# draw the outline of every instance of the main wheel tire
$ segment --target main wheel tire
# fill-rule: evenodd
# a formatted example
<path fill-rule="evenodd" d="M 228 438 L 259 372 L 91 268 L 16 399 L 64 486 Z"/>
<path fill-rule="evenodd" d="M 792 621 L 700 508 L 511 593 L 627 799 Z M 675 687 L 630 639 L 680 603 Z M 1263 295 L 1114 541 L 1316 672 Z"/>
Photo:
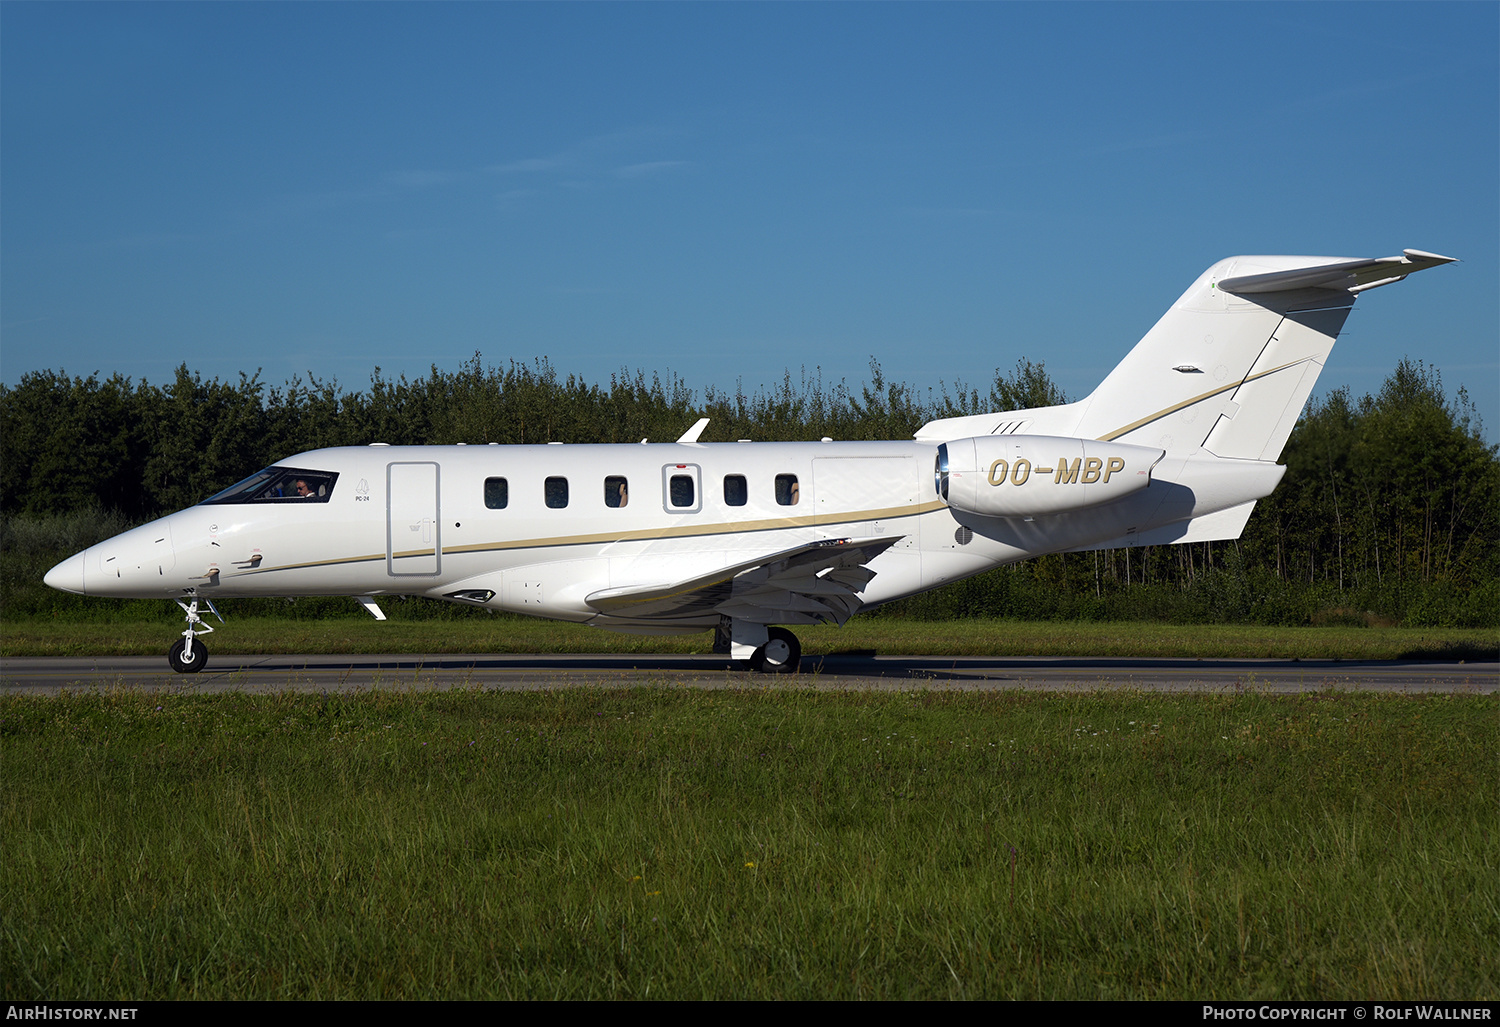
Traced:
<path fill-rule="evenodd" d="M 768 631 L 769 638 L 765 644 L 756 649 L 750 661 L 752 668 L 761 673 L 794 673 L 799 669 L 801 650 L 800 643 L 793 633 L 781 627 L 770 627 Z"/>
<path fill-rule="evenodd" d="M 206 647 L 201 639 L 194 638 L 191 659 L 185 656 L 186 640 L 181 638 L 170 648 L 168 655 L 168 661 L 174 672 L 187 674 L 196 673 L 202 670 L 207 662 L 208 655 Z"/>

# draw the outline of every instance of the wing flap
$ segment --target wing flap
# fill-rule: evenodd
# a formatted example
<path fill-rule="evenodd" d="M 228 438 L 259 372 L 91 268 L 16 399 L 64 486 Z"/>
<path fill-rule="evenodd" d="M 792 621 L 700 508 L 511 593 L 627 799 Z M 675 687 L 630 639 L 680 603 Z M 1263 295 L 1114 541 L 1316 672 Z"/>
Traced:
<path fill-rule="evenodd" d="M 603 615 L 637 620 L 680 620 L 713 612 L 761 623 L 843 623 L 863 604 L 857 593 L 875 576 L 865 565 L 905 536 L 861 540 L 847 539 L 821 540 L 735 564 L 698 577 L 666 585 L 614 588 L 591 593 L 584 601 Z"/>

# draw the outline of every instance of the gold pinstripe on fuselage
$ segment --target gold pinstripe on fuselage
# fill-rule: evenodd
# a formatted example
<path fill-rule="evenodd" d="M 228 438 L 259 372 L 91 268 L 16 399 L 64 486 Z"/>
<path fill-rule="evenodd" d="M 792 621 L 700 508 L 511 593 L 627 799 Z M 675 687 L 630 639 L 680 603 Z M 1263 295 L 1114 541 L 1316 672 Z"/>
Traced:
<path fill-rule="evenodd" d="M 812 515 L 788 518 L 774 518 L 703 525 L 687 524 L 664 527 L 486 542 L 441 548 L 444 556 L 465 553 L 496 552 L 526 549 L 679 538 L 700 537 L 837 525 L 870 520 L 891 520 L 914 516 L 944 508 L 945 504 L 938 499 L 923 504 L 856 511 L 834 515 Z M 314 567 L 322 567 L 387 560 L 387 554 L 379 553 L 258 568 L 223 576 L 234 578 Z M 392 558 L 432 556 L 432 549 L 393 552 Z"/>

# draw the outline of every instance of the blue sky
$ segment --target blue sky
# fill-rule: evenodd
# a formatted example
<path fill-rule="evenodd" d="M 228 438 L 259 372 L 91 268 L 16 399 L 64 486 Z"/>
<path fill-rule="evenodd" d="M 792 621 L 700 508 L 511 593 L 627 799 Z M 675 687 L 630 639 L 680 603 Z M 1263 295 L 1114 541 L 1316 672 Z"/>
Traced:
<path fill-rule="evenodd" d="M 1411 246 L 1464 259 L 1362 297 L 1318 387 L 1374 391 L 1403 355 L 1437 365 L 1449 390 L 1466 385 L 1494 441 L 1500 421 L 1500 12 L 1494 3 L 1353 4 L 40 4 L 0 3 L 0 378 L 11 385 L 35 369 L 165 380 L 181 362 L 211 378 L 256 371 L 272 385 L 308 371 L 362 389 L 377 364 L 389 376 L 453 368 L 479 351 L 487 364 L 545 356 L 561 371 L 604 383 L 620 367 L 680 375 L 691 387 L 754 388 L 806 371 L 862 383 L 873 355 L 890 376 L 926 388 L 960 380 L 981 385 L 1022 356 L 1042 361 L 1072 397 L 1085 395 L 1204 268 L 1224 255 L 1266 253 L 1386 256 Z"/>

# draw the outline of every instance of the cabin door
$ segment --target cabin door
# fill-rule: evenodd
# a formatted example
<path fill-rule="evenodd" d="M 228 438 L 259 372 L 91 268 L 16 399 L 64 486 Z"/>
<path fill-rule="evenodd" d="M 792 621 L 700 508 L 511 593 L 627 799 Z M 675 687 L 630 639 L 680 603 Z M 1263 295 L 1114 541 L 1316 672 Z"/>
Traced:
<path fill-rule="evenodd" d="M 440 570 L 439 465 L 431 462 L 389 463 L 387 477 L 387 569 L 390 576 L 434 576 Z"/>

